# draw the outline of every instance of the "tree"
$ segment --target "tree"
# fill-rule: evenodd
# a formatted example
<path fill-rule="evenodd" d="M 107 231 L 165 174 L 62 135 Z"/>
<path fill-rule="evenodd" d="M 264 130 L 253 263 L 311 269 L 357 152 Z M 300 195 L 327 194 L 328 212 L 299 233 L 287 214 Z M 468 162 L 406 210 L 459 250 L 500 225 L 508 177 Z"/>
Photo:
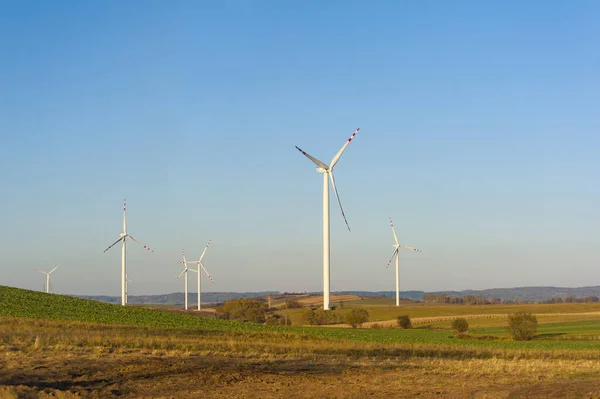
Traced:
<path fill-rule="evenodd" d="M 286 308 L 289 309 L 301 308 L 302 306 L 302 304 L 296 300 L 294 299 L 287 299 L 285 303 L 286 303 Z"/>
<path fill-rule="evenodd" d="M 408 329 L 412 328 L 412 325 L 410 317 L 407 315 L 399 315 L 397 319 L 397 326 L 403 329 Z"/>
<path fill-rule="evenodd" d="M 369 320 L 369 314 L 367 310 L 363 308 L 354 308 L 344 316 L 344 322 L 350 325 L 354 328 L 358 327 Z"/>
<path fill-rule="evenodd" d="M 456 331 L 459 335 L 467 332 L 469 327 L 467 320 L 463 318 L 457 318 L 455 319 L 454 319 L 451 326 L 453 330 L 457 330 Z"/>
<path fill-rule="evenodd" d="M 226 301 L 222 307 L 217 309 L 217 312 L 224 318 L 232 320 L 259 322 L 264 322 L 265 318 L 265 304 L 252 299 L 244 298 Z"/>
<path fill-rule="evenodd" d="M 263 323 L 265 320 L 265 313 L 263 309 L 261 308 L 252 307 L 247 310 L 245 315 L 246 321 L 254 323 Z"/>
<path fill-rule="evenodd" d="M 513 314 L 508 315 L 508 329 L 512 336 L 514 340 L 528 340 L 532 339 L 535 334 L 537 330 L 537 318 L 530 313 L 518 312 Z"/>

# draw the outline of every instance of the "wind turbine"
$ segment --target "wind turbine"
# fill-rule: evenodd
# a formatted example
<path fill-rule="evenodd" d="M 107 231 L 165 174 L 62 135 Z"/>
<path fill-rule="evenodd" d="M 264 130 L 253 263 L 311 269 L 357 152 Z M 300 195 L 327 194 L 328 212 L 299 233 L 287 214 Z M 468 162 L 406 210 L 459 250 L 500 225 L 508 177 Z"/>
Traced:
<path fill-rule="evenodd" d="M 122 241 L 122 302 L 122 306 L 125 306 L 127 302 L 127 284 L 126 261 L 126 239 L 129 238 L 134 242 L 141 246 L 148 251 L 153 252 L 153 250 L 141 243 L 133 237 L 127 233 L 126 210 L 126 200 L 124 200 L 123 232 L 120 234 L 120 238 L 103 251 L 106 252 L 118 243 Z"/>
<path fill-rule="evenodd" d="M 176 279 L 177 280 L 181 279 L 182 274 L 184 277 L 184 309 L 188 311 L 188 274 L 187 276 L 188 271 L 191 271 L 196 272 L 194 269 L 188 268 L 188 263 L 185 256 L 184 249 L 182 249 L 182 252 L 183 262 L 177 262 L 184 265 L 184 269 Z"/>
<path fill-rule="evenodd" d="M 388 269 L 392 261 L 395 257 L 396 281 L 396 306 L 399 306 L 400 293 L 399 284 L 399 248 L 403 248 L 411 250 L 418 252 L 422 252 L 421 250 L 411 247 L 399 244 L 395 231 L 393 223 L 391 218 L 389 218 L 390 224 L 393 234 L 395 242 L 394 246 L 394 251 L 391 257 L 386 266 Z"/>
<path fill-rule="evenodd" d="M 197 285 L 198 299 L 197 310 L 200 311 L 201 309 L 201 298 L 200 300 L 201 292 L 201 274 L 205 274 L 214 284 L 214 281 L 202 263 L 202 260 L 207 250 L 211 244 L 210 240 L 205 247 L 200 257 L 199 261 L 186 261 L 185 256 L 182 249 L 182 253 L 184 261 L 179 263 L 185 264 L 186 269 L 197 273 Z M 191 269 L 187 268 L 187 264 L 198 264 L 198 270 Z M 186 274 L 186 311 L 187 309 L 187 272 Z"/>
<path fill-rule="evenodd" d="M 323 265 L 323 276 L 324 310 L 330 310 L 330 226 L 329 217 L 330 213 L 329 198 L 329 180 L 330 178 L 343 218 L 350 232 L 350 228 L 344 213 L 342 205 L 336 187 L 333 173 L 333 169 L 339 160 L 346 148 L 360 129 L 361 128 L 357 128 L 334 157 L 329 166 L 305 152 L 297 146 L 296 147 L 299 151 L 317 165 L 317 171 L 323 174 Z"/>
<path fill-rule="evenodd" d="M 48 272 L 43 271 L 39 269 L 35 268 L 33 270 L 41 273 L 46 275 L 46 279 L 45 290 L 46 293 L 50 293 L 51 292 L 50 277 L 51 273 L 52 273 L 58 269 L 61 265 L 60 263 L 59 265 L 58 265 Z"/>

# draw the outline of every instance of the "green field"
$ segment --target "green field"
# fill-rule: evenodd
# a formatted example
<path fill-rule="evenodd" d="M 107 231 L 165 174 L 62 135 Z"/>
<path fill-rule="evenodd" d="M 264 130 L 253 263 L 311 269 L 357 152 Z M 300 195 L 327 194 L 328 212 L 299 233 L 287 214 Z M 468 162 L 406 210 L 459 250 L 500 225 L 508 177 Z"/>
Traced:
<path fill-rule="evenodd" d="M 555 350 L 600 350 L 600 319 L 540 324 L 538 333 L 540 337 L 529 342 L 516 342 L 508 339 L 505 319 L 472 320 L 471 336 L 475 337 L 495 335 L 497 340 L 457 339 L 449 328 L 449 322 L 437 324 L 438 329 L 418 328 L 403 330 L 394 328 L 372 329 L 355 329 L 328 327 L 280 327 L 230 321 L 140 307 L 125 307 L 82 299 L 5 287 L 0 287 L 0 316 L 73 321 L 161 328 L 191 329 L 207 331 L 229 331 L 286 334 L 317 339 L 327 339 L 413 346 L 417 345 L 434 346 L 438 348 L 482 349 Z M 443 306 L 410 304 L 402 306 L 400 312 L 394 307 L 393 311 L 385 307 L 365 307 L 371 311 L 378 308 L 395 315 L 402 313 L 420 315 L 477 314 L 484 311 L 496 310 L 500 313 L 534 309 L 548 313 L 556 313 L 561 310 L 573 313 L 577 310 L 584 312 L 599 308 L 588 304 L 550 305 L 526 305 L 520 309 L 517 305 L 503 306 L 499 305 L 477 306 L 453 305 Z M 341 310 L 348 311 L 362 301 L 357 301 Z M 299 313 L 303 309 L 295 309 L 289 312 Z"/>

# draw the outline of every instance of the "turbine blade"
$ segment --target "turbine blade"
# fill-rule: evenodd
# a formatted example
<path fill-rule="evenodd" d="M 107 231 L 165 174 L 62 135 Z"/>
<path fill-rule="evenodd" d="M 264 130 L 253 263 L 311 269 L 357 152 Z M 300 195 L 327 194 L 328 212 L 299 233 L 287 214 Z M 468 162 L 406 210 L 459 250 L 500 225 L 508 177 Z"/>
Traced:
<path fill-rule="evenodd" d="M 54 271 L 58 269 L 61 265 L 57 265 L 57 266 L 47 273 L 50 274 L 54 272 Z"/>
<path fill-rule="evenodd" d="M 339 160 L 346 148 L 360 129 L 361 128 L 357 128 L 350 137 L 344 144 L 337 154 L 334 157 L 331 162 L 330 168 L 332 169 Z"/>
<path fill-rule="evenodd" d="M 202 253 L 198 262 L 198 263 L 202 263 L 201 262 L 207 250 L 211 244 L 211 241 L 213 240 L 209 240 Z"/>
<path fill-rule="evenodd" d="M 206 275 L 211 281 L 212 282 L 214 283 L 214 280 L 213 279 L 208 272 L 202 263 L 198 264 L 200 265 L 203 271 Z"/>
<path fill-rule="evenodd" d="M 420 250 L 409 246 L 401 245 L 399 246 L 402 248 L 408 249 L 418 252 L 423 252 Z"/>
<path fill-rule="evenodd" d="M 124 239 L 124 235 L 123 237 L 121 237 L 112 244 L 107 248 L 103 251 L 105 252 L 107 251 L 122 240 Z"/>
<path fill-rule="evenodd" d="M 127 237 L 128 237 L 134 241 L 134 242 L 151 252 L 155 252 L 154 251 L 145 245 L 136 240 L 135 238 L 130 235 L 127 235 Z"/>
<path fill-rule="evenodd" d="M 182 252 L 183 264 L 187 265 L 187 263 L 184 250 L 182 247 Z"/>
<path fill-rule="evenodd" d="M 400 245 L 399 244 L 395 231 L 393 223 L 391 217 L 389 219 L 391 228 L 393 232 L 394 237 L 396 244 L 396 245 Z"/>
<path fill-rule="evenodd" d="M 386 268 L 390 268 L 389 267 L 391 263 L 394 259 L 395 256 L 398 256 L 398 248 L 395 248 L 393 253 L 386 266 Z"/>
<path fill-rule="evenodd" d="M 321 161 L 313 157 L 309 154 L 304 151 L 297 146 L 295 146 L 300 152 L 312 161 L 318 166 L 324 169 L 328 170 L 329 168 L 328 166 Z"/>
<path fill-rule="evenodd" d="M 188 269 L 187 266 L 186 267 L 180 274 L 176 279 L 177 280 L 179 280 L 184 274 L 185 273 L 186 273 Z"/>
<path fill-rule="evenodd" d="M 126 216 L 126 199 L 124 199 L 124 206 L 123 204 L 124 210 L 123 227 L 123 233 L 126 234 L 127 234 Z"/>
<path fill-rule="evenodd" d="M 32 270 L 35 271 L 39 272 L 43 274 L 48 274 L 48 273 L 39 269 L 35 268 Z"/>
<path fill-rule="evenodd" d="M 334 191 L 336 197 L 343 217 L 349 231 L 351 231 L 343 209 L 341 201 L 339 197 L 337 189 L 335 184 L 335 180 L 333 174 L 333 172 L 329 173 L 332 184 Z"/>
<path fill-rule="evenodd" d="M 53 289 L 52 291 L 52 285 L 50 281 L 50 279 L 48 284 L 49 286 L 49 293 L 52 293 Z"/>

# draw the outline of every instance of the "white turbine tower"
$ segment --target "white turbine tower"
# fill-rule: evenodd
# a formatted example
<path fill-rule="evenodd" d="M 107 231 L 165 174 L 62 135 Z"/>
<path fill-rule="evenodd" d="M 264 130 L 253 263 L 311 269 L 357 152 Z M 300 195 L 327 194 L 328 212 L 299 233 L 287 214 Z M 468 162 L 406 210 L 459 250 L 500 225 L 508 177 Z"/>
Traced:
<path fill-rule="evenodd" d="M 125 302 L 127 305 L 128 301 L 128 285 L 131 281 L 132 282 L 128 277 L 127 273 L 126 275 L 125 280 Z"/>
<path fill-rule="evenodd" d="M 118 243 L 122 241 L 122 274 L 121 278 L 122 284 L 122 306 L 125 306 L 127 303 L 127 283 L 126 260 L 126 239 L 128 238 L 150 252 L 153 252 L 153 250 L 138 241 L 133 237 L 127 233 L 126 210 L 126 200 L 124 200 L 123 232 L 120 234 L 120 238 L 103 251 L 106 252 Z"/>
<path fill-rule="evenodd" d="M 50 275 L 60 267 L 61 267 L 61 264 L 58 265 L 48 272 L 46 272 L 36 268 L 34 269 L 33 270 L 41 273 L 46 275 L 46 279 L 45 290 L 46 293 L 50 293 L 51 291 L 50 279 Z"/>
<path fill-rule="evenodd" d="M 182 254 L 183 262 L 177 262 L 184 265 L 184 269 L 176 279 L 177 280 L 181 279 L 182 274 L 184 277 L 184 309 L 188 311 L 188 271 L 192 271 L 195 272 L 195 270 L 188 268 L 188 263 L 185 256 L 184 249 L 182 249 Z"/>
<path fill-rule="evenodd" d="M 207 250 L 211 244 L 210 240 L 205 247 L 198 261 L 186 261 L 185 256 L 182 249 L 183 261 L 178 263 L 184 263 L 186 269 L 197 273 L 197 289 L 198 295 L 197 302 L 198 300 L 197 309 L 199 312 L 201 309 L 201 274 L 205 274 L 214 284 L 214 281 L 202 263 L 203 258 Z M 187 268 L 187 264 L 198 264 L 198 270 L 191 269 Z M 187 309 L 187 276 L 186 278 L 186 311 Z"/>
<path fill-rule="evenodd" d="M 296 146 L 299 151 L 317 165 L 317 171 L 323 174 L 323 265 L 323 276 L 324 310 L 330 310 L 330 300 L 330 226 L 329 217 L 330 213 L 329 198 L 329 180 L 330 178 L 343 218 L 350 232 L 350 228 L 344 213 L 343 208 L 337 190 L 333 173 L 333 169 L 339 160 L 346 148 L 360 129 L 358 127 L 333 158 L 329 166 L 305 152 Z"/>
<path fill-rule="evenodd" d="M 394 251 L 391 257 L 386 266 L 388 269 L 392 261 L 395 257 L 396 281 L 396 306 L 399 306 L 400 293 L 399 282 L 399 248 L 403 248 L 411 250 L 418 252 L 422 252 L 421 250 L 411 247 L 399 244 L 395 231 L 393 223 L 391 218 L 389 218 L 390 224 L 393 234 L 395 242 L 394 246 Z"/>

